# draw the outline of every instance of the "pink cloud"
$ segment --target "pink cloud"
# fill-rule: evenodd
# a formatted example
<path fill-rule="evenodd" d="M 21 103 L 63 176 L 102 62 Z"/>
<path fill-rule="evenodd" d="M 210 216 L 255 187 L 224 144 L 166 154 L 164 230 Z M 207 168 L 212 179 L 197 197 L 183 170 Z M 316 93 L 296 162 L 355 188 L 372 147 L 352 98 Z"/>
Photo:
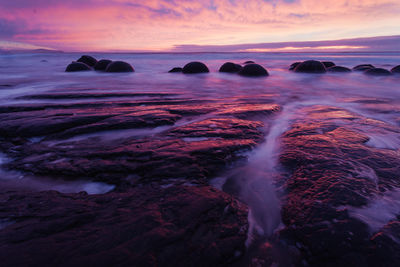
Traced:
<path fill-rule="evenodd" d="M 231 0 L 211 0 L 201 1 L 181 0 L 145 1 L 123 0 L 73 0 L 69 1 L 47 0 L 14 0 L 0 2 L 0 26 L 5 25 L 0 31 L 0 38 L 11 41 L 19 41 L 69 50 L 166 50 L 178 45 L 196 44 L 201 45 L 275 42 L 282 41 L 298 41 L 348 38 L 362 36 L 391 35 L 398 34 L 398 15 L 400 11 L 400 3 L 396 0 L 384 0 L 380 1 L 368 0 L 361 1 L 353 0 L 322 1 L 318 0 L 251 0 L 247 1 Z"/>

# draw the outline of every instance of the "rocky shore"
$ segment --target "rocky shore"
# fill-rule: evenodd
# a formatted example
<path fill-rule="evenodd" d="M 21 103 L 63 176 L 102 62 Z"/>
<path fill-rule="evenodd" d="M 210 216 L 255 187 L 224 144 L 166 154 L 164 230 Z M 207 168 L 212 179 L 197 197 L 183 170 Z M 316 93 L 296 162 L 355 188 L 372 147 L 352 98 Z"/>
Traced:
<path fill-rule="evenodd" d="M 89 88 L 85 91 L 63 90 L 26 94 L 15 98 L 24 103 L 4 104 L 0 106 L 0 151 L 9 159 L 1 164 L 2 175 L 12 172 L 61 181 L 93 181 L 113 185 L 113 190 L 104 194 L 70 193 L 20 189 L 4 186 L 0 188 L 0 257 L 3 266 L 276 266 L 400 266 L 400 209 L 383 206 L 372 214 L 365 212 L 400 189 L 400 165 L 399 148 L 377 142 L 373 137 L 385 134 L 400 134 L 400 126 L 369 118 L 368 112 L 396 115 L 400 112 L 397 101 L 371 99 L 348 99 L 348 104 L 363 103 L 363 112 L 324 103 L 303 102 L 294 107 L 287 128 L 273 140 L 280 148 L 272 183 L 279 199 L 281 223 L 271 236 L 251 225 L 251 206 L 238 188 L 214 184 L 216 178 L 230 179 L 228 174 L 249 164 L 249 154 L 269 140 L 275 124 L 284 120 L 289 108 L 273 98 L 271 93 L 238 94 L 223 98 L 199 98 L 173 92 L 125 91 L 102 92 Z M 372 75 L 387 75 L 377 68 L 365 65 L 351 69 L 326 61 L 306 61 L 292 64 L 289 69 L 301 73 L 317 73 L 363 71 Z M 114 72 L 124 71 L 133 72 L 134 68 L 127 62 L 98 60 L 84 56 L 66 68 Z M 220 67 L 220 72 L 256 77 L 270 75 L 265 68 L 253 62 L 242 64 L 228 62 Z M 209 73 L 209 68 L 200 62 L 193 62 L 170 72 Z M 265 158 L 265 165 L 270 164 L 271 158 Z"/>

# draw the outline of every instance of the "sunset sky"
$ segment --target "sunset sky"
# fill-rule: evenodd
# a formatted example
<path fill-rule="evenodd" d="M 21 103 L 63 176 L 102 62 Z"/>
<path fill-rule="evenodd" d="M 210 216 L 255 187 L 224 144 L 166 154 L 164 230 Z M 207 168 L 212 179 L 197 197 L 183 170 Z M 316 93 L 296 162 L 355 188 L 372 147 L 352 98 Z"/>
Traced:
<path fill-rule="evenodd" d="M 399 35 L 400 7 L 400 0 L 337 0 L 333 1 L 313 0 L 206 0 L 202 1 L 184 0 L 150 0 L 144 1 L 128 0 L 0 0 L 0 40 L 9 44 L 20 43 L 71 51 L 104 51 L 151 50 L 156 51 L 193 49 L 194 45 L 204 46 L 215 45 L 223 46 L 227 45 L 282 42 L 329 40 L 364 37 Z"/>

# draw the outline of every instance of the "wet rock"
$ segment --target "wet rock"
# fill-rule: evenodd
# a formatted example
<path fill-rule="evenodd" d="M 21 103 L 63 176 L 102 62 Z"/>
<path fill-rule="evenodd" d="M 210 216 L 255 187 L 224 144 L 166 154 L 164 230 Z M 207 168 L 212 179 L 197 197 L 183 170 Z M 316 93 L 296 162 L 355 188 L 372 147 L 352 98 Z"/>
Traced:
<path fill-rule="evenodd" d="M 77 62 L 81 62 L 86 64 L 87 65 L 91 67 L 94 67 L 96 65 L 97 61 L 94 57 L 88 55 L 84 55 L 80 57 L 77 61 Z"/>
<path fill-rule="evenodd" d="M 235 73 L 239 72 L 242 68 L 242 66 L 241 65 L 230 62 L 226 62 L 220 67 L 219 72 Z"/>
<path fill-rule="evenodd" d="M 391 69 L 391 72 L 395 74 L 399 74 L 400 72 L 400 65 L 397 66 Z"/>
<path fill-rule="evenodd" d="M 107 67 L 105 71 L 108 72 L 114 72 L 112 73 L 121 72 L 134 72 L 134 68 L 128 63 L 123 61 L 112 61 Z"/>
<path fill-rule="evenodd" d="M 180 67 L 175 67 L 173 68 L 167 72 L 171 73 L 176 73 L 181 72 L 184 70 Z"/>
<path fill-rule="evenodd" d="M 224 193 L 207 186 L 198 187 L 180 186 L 163 187 L 157 186 L 135 187 L 125 192 L 116 192 L 103 195 L 88 195 L 84 193 L 72 194 L 63 194 L 52 191 L 33 193 L 26 192 L 20 193 L 14 192 L 0 193 L 0 201 L 4 204 L 0 212 L 0 218 L 9 218 L 14 222 L 0 230 L 0 255 L 3 266 L 81 266 L 85 265 L 106 266 L 213 266 L 234 264 L 245 252 L 245 243 L 247 236 L 247 210 L 245 206 Z"/>
<path fill-rule="evenodd" d="M 254 64 L 256 62 L 252 61 L 246 61 L 242 64 Z"/>
<path fill-rule="evenodd" d="M 295 62 L 291 64 L 289 68 L 289 70 L 293 71 L 300 63 L 301 65 L 301 62 Z"/>
<path fill-rule="evenodd" d="M 191 62 L 187 64 L 186 64 L 183 68 L 182 72 L 185 74 L 189 74 L 204 73 L 208 73 L 209 71 L 208 67 L 203 63 L 199 62 Z"/>
<path fill-rule="evenodd" d="M 338 66 L 335 66 L 327 68 L 327 71 L 330 72 L 351 72 L 351 69 L 347 68 L 348 67 Z"/>
<path fill-rule="evenodd" d="M 243 103 L 239 107 L 235 105 L 225 105 L 221 110 L 217 112 L 217 114 L 227 116 L 225 115 L 232 116 L 242 119 L 260 119 L 265 116 L 272 115 L 279 112 L 281 109 L 280 105 L 274 104 L 248 104 Z"/>
<path fill-rule="evenodd" d="M 73 62 L 69 64 L 66 69 L 65 72 L 70 72 L 85 71 L 89 71 L 91 70 L 90 66 L 86 65 L 85 63 L 77 62 Z"/>
<path fill-rule="evenodd" d="M 400 220 L 393 220 L 383 227 L 381 231 L 375 233 L 371 240 L 372 241 L 371 248 L 374 252 L 374 254 L 370 255 L 369 261 L 371 265 L 377 265 L 394 266 L 398 265 L 400 261 L 400 256 L 397 254 L 400 248 L 400 244 L 396 241 L 400 239 Z"/>
<path fill-rule="evenodd" d="M 247 64 L 239 71 L 239 75 L 243 76 L 254 77 L 268 76 L 269 74 L 267 70 L 265 68 L 258 64 Z"/>
<path fill-rule="evenodd" d="M 321 63 L 326 67 L 324 68 L 329 68 L 335 66 L 335 63 L 330 61 L 322 61 Z"/>
<path fill-rule="evenodd" d="M 304 73 L 324 73 L 326 72 L 326 68 L 325 67 L 321 62 L 313 60 L 309 60 L 301 63 L 294 69 L 295 72 Z"/>
<path fill-rule="evenodd" d="M 366 75 L 377 76 L 388 76 L 393 74 L 389 71 L 385 69 L 381 68 L 374 68 L 372 69 L 367 70 L 364 72 Z"/>
<path fill-rule="evenodd" d="M 84 102 L 17 107 L 0 109 L 0 137 L 4 145 L 3 151 L 14 159 L 9 163 L 7 168 L 30 172 L 36 175 L 69 179 L 88 178 L 116 185 L 120 188 L 124 188 L 130 184 L 143 183 L 172 179 L 200 184 L 207 183 L 207 179 L 233 162 L 244 159 L 241 152 L 250 150 L 263 140 L 262 128 L 263 124 L 254 120 L 279 112 L 280 106 L 272 104 L 249 104 L 244 101 L 233 103 L 206 102 L 189 99 L 176 98 L 172 95 L 165 95 L 166 99 L 160 99 L 163 95 L 140 94 L 136 94 L 118 93 L 52 94 L 29 95 L 33 99 L 74 99 L 82 101 L 92 98 L 98 98 L 95 102 Z M 186 116 L 206 114 L 211 112 L 215 113 L 212 117 L 205 121 L 187 123 L 182 126 L 170 127 L 175 123 Z M 129 97 L 129 100 L 111 101 L 113 97 Z M 126 177 L 134 174 L 138 178 L 132 181 Z M 40 137 L 37 142 L 30 142 L 31 137 Z M 22 138 L 22 142 L 15 143 L 15 138 Z M 147 96 L 145 100 L 140 96 Z"/>
<path fill-rule="evenodd" d="M 101 60 L 100 60 L 95 64 L 94 69 L 98 71 L 105 71 L 108 65 L 112 62 L 111 60 L 103 59 Z"/>
<path fill-rule="evenodd" d="M 374 243 L 371 239 L 370 229 L 366 223 L 351 215 L 348 209 L 352 207 L 364 207 L 383 192 L 399 185 L 395 175 L 400 169 L 400 161 L 397 157 L 395 152 L 385 149 L 379 149 L 368 146 L 369 137 L 358 130 L 364 126 L 365 119 L 344 109 L 324 106 L 314 106 L 302 110 L 305 114 L 304 118 L 295 123 L 290 130 L 283 135 L 283 152 L 279 160 L 290 172 L 282 178 L 280 184 L 288 193 L 284 198 L 284 203 L 282 209 L 282 219 L 286 226 L 279 234 L 290 243 L 300 248 L 309 266 L 336 266 L 350 264 L 357 266 L 367 266 L 371 262 L 378 263 L 383 252 Z M 400 263 L 396 253 L 386 253 L 387 258 L 385 262 L 390 262 L 389 266 L 396 266 Z M 396 229 L 396 235 L 400 234 Z M 395 249 L 399 246 L 391 246 Z"/>
<path fill-rule="evenodd" d="M 369 64 L 360 64 L 362 65 L 358 65 L 354 67 L 353 66 L 353 71 L 364 71 L 375 68 L 373 65 Z"/>

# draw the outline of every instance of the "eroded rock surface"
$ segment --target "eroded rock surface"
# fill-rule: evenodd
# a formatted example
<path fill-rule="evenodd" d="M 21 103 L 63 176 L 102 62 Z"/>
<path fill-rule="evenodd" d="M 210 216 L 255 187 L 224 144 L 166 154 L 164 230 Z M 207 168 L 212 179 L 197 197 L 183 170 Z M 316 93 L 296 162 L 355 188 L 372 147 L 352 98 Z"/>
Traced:
<path fill-rule="evenodd" d="M 95 266 L 229 266 L 244 254 L 247 229 L 247 210 L 245 206 L 228 195 L 210 187 L 176 186 L 165 188 L 154 186 L 144 186 L 130 189 L 122 193 L 111 193 L 104 195 L 88 195 L 84 193 L 72 194 L 63 194 L 53 191 L 36 193 L 16 192 L 0 193 L 0 201 L 2 205 L 0 212 L 0 218 L 7 219 L 10 223 L 0 231 L 0 256 L 3 266 Z"/>
<path fill-rule="evenodd" d="M 244 259 L 248 224 L 246 207 L 231 196 L 209 186 L 209 179 L 221 173 L 231 165 L 240 162 L 246 158 L 245 154 L 264 140 L 264 130 L 267 126 L 262 119 L 280 113 L 280 106 L 262 98 L 218 100 L 188 98 L 178 94 L 167 93 L 93 92 L 89 90 L 82 92 L 51 92 L 20 96 L 17 101 L 26 101 L 22 104 L 4 105 L 0 108 L 0 150 L 10 159 L 2 165 L 3 169 L 50 179 L 77 181 L 84 180 L 104 182 L 115 186 L 114 191 L 102 195 L 68 194 L 54 192 L 12 192 L 5 188 L 0 191 L 0 200 L 3 204 L 0 210 L 0 258 L 7 256 L 6 266 L 16 266 L 37 264 L 45 266 L 97 265 L 154 266 L 230 266 Z"/>
<path fill-rule="evenodd" d="M 395 242 L 400 236 L 397 226 L 398 216 L 385 222 L 386 226 L 374 232 L 367 223 L 374 220 L 365 216 L 363 220 L 350 212 L 355 207 L 363 209 L 376 199 L 382 198 L 388 192 L 400 187 L 400 162 L 397 150 L 378 148 L 369 143 L 373 128 L 383 128 L 397 134 L 397 128 L 381 122 L 370 120 L 341 108 L 325 106 L 315 106 L 304 109 L 305 117 L 296 122 L 291 129 L 285 133 L 283 139 L 284 151 L 279 161 L 289 170 L 286 178 L 282 178 L 281 184 L 287 192 L 282 210 L 282 219 L 286 226 L 281 232 L 281 236 L 292 241 L 293 246 L 297 247 L 305 257 L 308 264 L 312 266 L 375 266 L 379 265 L 396 266 L 400 263 L 398 254 L 391 252 L 400 248 L 400 244 Z M 368 133 L 362 130 L 368 128 Z M 379 209 L 373 212 L 379 214 Z M 390 248 L 388 252 L 384 248 Z"/>

